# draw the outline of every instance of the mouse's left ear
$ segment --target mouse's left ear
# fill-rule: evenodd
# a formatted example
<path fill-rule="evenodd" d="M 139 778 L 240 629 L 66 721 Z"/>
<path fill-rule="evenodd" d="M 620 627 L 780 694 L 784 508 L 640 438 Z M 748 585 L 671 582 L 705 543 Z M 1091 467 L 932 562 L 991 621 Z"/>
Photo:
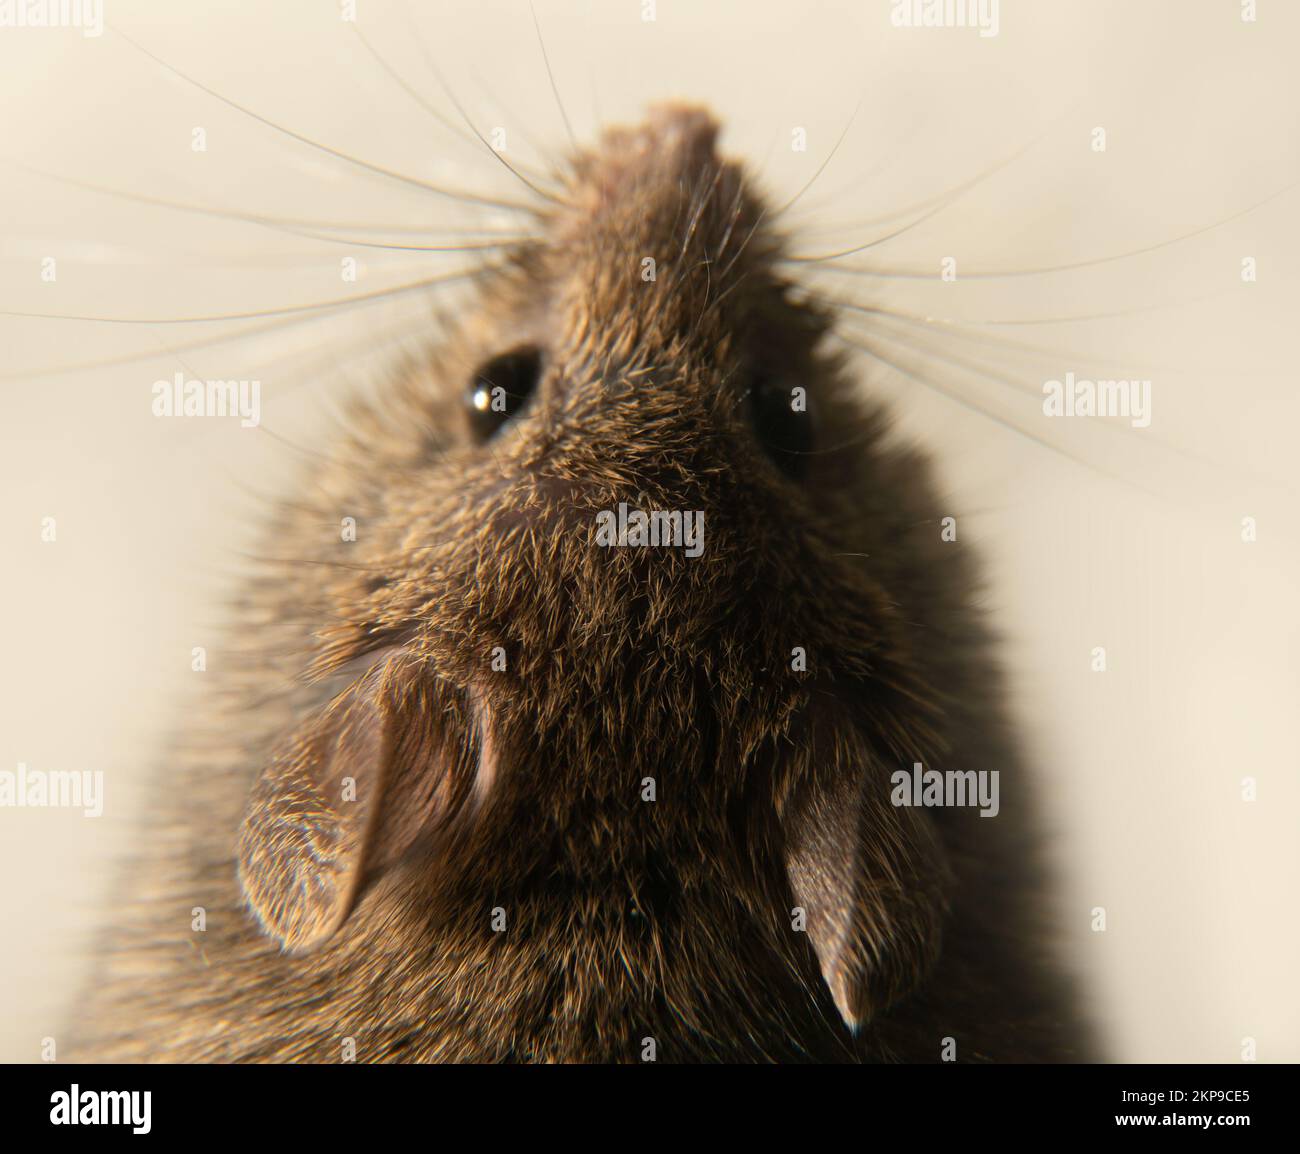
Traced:
<path fill-rule="evenodd" d="M 245 898 L 267 934 L 291 950 L 306 950 L 327 940 L 346 920 L 368 875 L 394 859 L 446 812 L 451 794 L 452 764 L 438 751 L 432 734 L 427 733 L 428 717 L 437 715 L 423 699 L 425 679 L 413 677 L 399 650 L 386 652 L 281 740 L 252 790 L 237 846 L 239 875 Z M 412 795 L 399 802 L 392 795 L 399 790 Z"/>
<path fill-rule="evenodd" d="M 938 957 L 951 870 L 930 818 L 924 811 L 891 804 L 889 771 L 851 726 L 833 723 L 823 716 L 815 726 L 796 769 L 796 784 L 781 810 L 786 868 L 795 904 L 805 912 L 808 938 L 816 954 L 825 981 L 846 1024 L 853 1030 L 919 985 Z"/>

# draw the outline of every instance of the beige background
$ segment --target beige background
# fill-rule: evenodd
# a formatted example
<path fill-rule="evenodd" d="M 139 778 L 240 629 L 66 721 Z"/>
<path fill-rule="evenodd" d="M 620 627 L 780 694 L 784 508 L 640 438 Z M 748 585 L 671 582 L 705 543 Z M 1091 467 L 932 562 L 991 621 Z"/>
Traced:
<path fill-rule="evenodd" d="M 1257 23 L 1242 23 L 1237 0 L 1001 2 L 999 35 L 893 28 L 889 0 L 836 4 L 662 1 L 648 23 L 640 0 L 537 1 L 537 13 L 564 106 L 579 138 L 666 95 L 709 101 L 726 122 L 725 148 L 750 158 L 780 203 L 807 185 L 849 124 L 843 143 L 789 215 L 799 252 L 824 253 L 863 243 L 907 221 L 914 207 L 986 174 L 936 216 L 852 261 L 925 278 L 818 276 L 823 291 L 919 316 L 1016 323 L 923 326 L 857 316 L 849 326 L 875 340 L 907 331 L 915 351 L 890 354 L 960 400 L 862 359 L 863 385 L 897 400 L 903 429 L 939 456 L 961 533 L 982 547 L 1024 734 L 1050 806 L 1072 956 L 1121 1059 L 1237 1061 L 1249 1036 L 1263 1061 L 1300 1059 L 1296 705 L 1300 668 L 1297 607 L 1295 333 L 1300 9 L 1262 0 Z M 341 22 L 334 0 L 106 1 L 107 33 L 0 28 L 0 397 L 0 599 L 6 618 L 0 674 L 0 768 L 103 769 L 108 811 L 96 821 L 66 811 L 0 810 L 0 1059 L 34 1061 L 84 970 L 89 929 L 110 914 L 107 883 L 154 788 L 163 735 L 184 724 L 191 647 L 219 647 L 222 607 L 261 512 L 305 445 L 329 418 L 331 397 L 376 380 L 401 344 L 419 338 L 425 301 L 412 297 L 207 344 L 268 321 L 161 324 L 41 320 L 13 312 L 159 319 L 282 308 L 381 289 L 461 267 L 464 255 L 386 252 L 114 197 L 47 175 L 224 211 L 376 226 L 356 238 L 421 242 L 393 229 L 510 228 L 510 218 L 476 211 L 366 172 L 291 140 L 171 74 L 119 33 L 253 112 L 375 165 L 514 198 L 527 191 L 477 143 L 459 140 L 396 81 L 365 45 L 454 124 L 458 114 L 430 71 L 430 57 L 481 131 L 504 126 L 510 161 L 542 167 L 566 145 L 527 3 L 359 3 L 359 25 Z M 151 417 L 151 383 L 176 373 L 263 381 L 263 428 Z M 1152 427 L 1042 417 L 1041 384 L 1066 373 L 1152 378 Z M 1141 255 L 1051 274 L 979 279 L 969 273 L 1029 270 L 1127 253 L 1205 230 Z M 932 277 L 946 255 L 958 259 L 956 284 Z M 358 257 L 362 280 L 342 283 L 339 260 Z M 1244 256 L 1258 258 L 1258 284 L 1240 282 Z M 1258 542 L 1241 542 L 1242 517 L 1257 518 Z M 57 542 L 39 540 L 44 516 L 57 518 Z M 1107 932 L 1089 931 L 1094 906 L 1106 907 Z M 1090 672 L 1091 648 L 1101 645 L 1110 669 Z M 1257 779 L 1258 802 L 1241 801 L 1242 778 Z M 807 152 L 791 151 L 793 128 L 807 130 Z M 57 281 L 41 281 L 44 257 L 57 259 Z M 194 128 L 206 130 L 207 152 L 191 151 Z"/>

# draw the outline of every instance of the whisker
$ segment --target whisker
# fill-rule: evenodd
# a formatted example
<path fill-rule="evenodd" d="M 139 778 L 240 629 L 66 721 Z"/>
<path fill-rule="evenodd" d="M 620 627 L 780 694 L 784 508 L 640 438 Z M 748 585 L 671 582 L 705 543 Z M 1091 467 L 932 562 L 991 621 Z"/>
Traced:
<path fill-rule="evenodd" d="M 836 337 L 845 343 L 864 352 L 873 359 L 930 390 L 938 393 L 964 408 L 1033 443 L 1042 448 L 1059 455 L 1090 471 L 1122 483 L 1130 483 L 1157 498 L 1161 495 L 1133 482 L 1127 482 L 1093 463 L 1014 423 L 991 412 L 932 379 L 925 377 L 890 359 L 869 343 L 861 339 L 854 339 L 842 333 L 834 333 Z"/>
<path fill-rule="evenodd" d="M 168 247 L 167 256 L 182 256 L 188 259 L 165 259 L 163 248 L 143 249 L 112 246 L 109 250 L 90 255 L 77 254 L 78 266 L 118 269 L 134 268 L 205 273 L 223 269 L 291 272 L 300 274 L 335 273 L 339 266 L 330 257 L 317 252 L 265 252 L 218 258 L 196 251 Z M 353 247 L 407 252 L 488 252 L 512 246 L 513 242 L 485 245 L 433 247 L 367 244 L 357 241 Z M 395 260 L 374 264 L 375 268 L 383 271 L 413 267 L 410 261 Z M 13 257 L 0 260 L 0 265 L 26 265 L 26 260 Z M 70 243 L 96 243 L 69 238 Z"/>
<path fill-rule="evenodd" d="M 481 275 L 485 270 L 481 267 L 456 272 L 370 293 L 335 299 L 315 304 L 288 306 L 271 309 L 222 314 L 213 314 L 188 317 L 138 318 L 0 310 L 0 315 L 28 319 L 44 319 L 121 324 L 147 324 L 154 325 L 200 323 L 281 316 L 334 309 L 381 300 L 427 289 L 435 285 L 462 279 L 472 279 Z"/>
<path fill-rule="evenodd" d="M 394 227 L 383 224 L 343 224 L 327 221 L 315 221 L 223 209 L 173 199 L 141 194 L 45 170 L 10 157 L 0 158 L 6 163 L 40 177 L 92 192 L 150 206 L 257 225 L 305 238 L 340 244 L 367 247 L 366 241 L 351 238 L 329 236 L 330 232 L 353 230 L 397 234 L 437 235 L 441 234 L 500 238 L 499 244 L 511 243 L 526 234 L 485 229 L 431 230 L 426 227 Z"/>
<path fill-rule="evenodd" d="M 687 227 L 684 231 L 681 247 L 677 258 L 679 262 L 684 259 L 697 229 L 701 218 L 708 205 L 711 201 L 720 183 L 723 172 L 722 167 L 716 167 L 707 189 L 702 192 L 697 191 L 693 198 L 695 202 Z"/>
<path fill-rule="evenodd" d="M 465 202 L 525 213 L 532 213 L 531 206 L 518 202 L 446 188 L 353 156 L 292 130 L 257 113 L 184 73 L 150 51 L 119 29 L 113 28 L 114 32 L 160 66 L 201 91 L 245 116 L 308 147 L 366 171 L 393 181 L 437 195 Z"/>
<path fill-rule="evenodd" d="M 543 60 L 552 92 L 569 140 L 572 149 L 578 152 L 578 144 L 558 89 L 548 56 L 535 6 L 530 0 L 530 8 Z"/>
<path fill-rule="evenodd" d="M 328 314 L 321 313 L 280 318 L 265 324 L 247 326 L 234 332 L 211 337 L 202 337 L 170 348 L 188 351 L 252 338 L 275 332 L 286 331 L 296 326 L 314 323 L 328 319 Z M 0 381 L 38 378 L 118 366 L 152 359 L 158 355 L 155 349 L 95 360 L 67 363 L 37 369 L 12 371 L 0 374 Z"/>
<path fill-rule="evenodd" d="M 906 313 L 875 306 L 867 306 L 843 300 L 828 299 L 837 307 L 872 315 L 894 316 L 936 325 L 1001 326 L 1025 326 L 1072 323 L 1128 317 L 1169 308 L 1184 307 L 1209 301 L 1226 295 L 1230 290 L 1221 290 L 1216 292 L 1175 301 L 1167 301 L 1120 310 L 1087 314 L 1076 314 L 1037 318 L 995 318 L 973 319 L 943 317 Z"/>
<path fill-rule="evenodd" d="M 492 106 L 505 115 L 512 126 L 512 133 L 526 142 L 541 159 L 547 157 L 550 151 L 549 146 L 539 140 L 537 136 L 526 128 L 525 121 L 517 115 L 517 111 L 504 103 L 499 93 L 494 90 L 490 81 L 485 81 L 481 74 L 472 70 L 469 76 L 480 95 Z M 555 175 L 553 167 L 548 174 L 541 173 L 532 165 L 526 167 L 521 165 L 519 169 L 541 179 L 547 174 L 553 179 Z M 428 53 L 426 48 L 425 54 L 427 59 Z"/>
<path fill-rule="evenodd" d="M 259 432 L 303 455 L 309 456 L 330 463 L 333 459 L 327 454 L 297 444 L 285 437 L 272 431 L 262 422 L 257 427 Z"/>
<path fill-rule="evenodd" d="M 394 343 L 393 333 L 409 334 L 413 323 L 408 317 L 398 326 L 390 326 L 377 338 L 373 332 L 367 332 L 363 338 L 348 345 L 346 355 L 341 345 L 332 348 L 329 353 L 305 365 L 299 364 L 290 385 L 277 389 L 277 396 L 286 396 L 307 381 L 319 380 L 319 370 L 323 367 L 336 369 L 365 355 L 373 355 Z M 270 437 L 305 455 L 311 455 L 327 462 L 333 459 L 326 454 L 296 444 L 273 432 L 260 422 L 255 429 L 266 434 Z M 159 344 L 194 378 L 203 379 L 200 373 L 163 340 L 159 337 Z M 197 433 L 197 426 L 191 426 L 177 436 L 177 441 L 187 447 L 192 435 Z M 296 351 L 267 362 L 273 364 L 289 360 L 299 363 L 299 355 Z M 340 427 L 336 420 L 334 428 Z"/>
<path fill-rule="evenodd" d="M 414 102 L 458 139 L 473 146 L 473 139 L 429 101 L 407 81 L 405 77 L 380 54 L 361 31 L 358 22 L 352 22 L 352 30 L 369 54 L 381 68 Z M 403 10 L 409 19 L 409 10 L 403 5 Z"/>
<path fill-rule="evenodd" d="M 928 358 L 932 358 L 1003 385 L 1022 395 L 1040 399 L 1043 395 L 1041 385 L 1035 385 L 997 372 L 966 359 L 943 355 L 932 348 L 919 349 L 905 336 L 894 333 L 882 326 L 874 330 L 878 335 L 899 345 L 909 352 Z M 1221 470 L 1225 467 L 1215 460 L 1181 448 L 1144 429 L 1141 433 L 1142 440 L 1155 445 L 1167 452 L 1216 470 Z M 1127 433 L 1135 436 L 1140 432 L 1129 425 L 1099 420 L 1095 425 L 1111 433 Z M 1275 479 L 1247 470 L 1235 470 L 1243 475 L 1267 484 L 1279 484 Z"/>
<path fill-rule="evenodd" d="M 1152 370 L 1175 372 L 1187 375 L 1234 373 L 1238 375 L 1275 374 L 1276 367 L 1253 367 L 1200 365 L 1192 366 L 1155 362 L 1139 358 L 1106 357 L 1060 346 L 1037 345 L 986 332 L 965 332 L 961 322 L 938 323 L 928 318 L 892 310 L 880 310 L 879 315 L 927 331 L 929 335 L 955 338 L 980 346 L 989 346 L 996 350 L 1033 354 L 1051 358 L 1055 361 L 1065 358 L 1083 365 L 1134 367 Z M 838 302 L 813 290 L 815 296 L 831 307 Z"/>
<path fill-rule="evenodd" d="M 792 263 L 814 263 L 836 260 L 876 246 L 903 234 L 933 217 L 957 201 L 961 196 L 1000 173 L 1029 152 L 1052 131 L 1068 112 L 1057 117 L 1053 124 L 1013 153 L 985 169 L 969 180 L 958 185 L 929 201 L 923 201 L 912 208 L 926 208 L 930 204 L 935 204 L 934 208 L 894 232 L 866 243 L 836 252 L 810 256 L 791 255 L 780 259 Z"/>
<path fill-rule="evenodd" d="M 320 371 L 334 370 L 367 356 L 387 356 L 400 350 L 402 346 L 422 348 L 426 344 L 424 333 L 428 331 L 423 308 L 418 316 L 405 318 L 397 324 L 388 326 L 378 332 L 369 332 L 349 345 L 332 348 L 322 356 L 296 371 L 289 380 L 279 391 L 278 396 L 285 396 L 318 379 Z"/>
<path fill-rule="evenodd" d="M 713 257 L 713 262 L 719 260 L 729 244 L 736 224 L 739 218 L 747 189 L 745 176 L 743 169 L 737 184 L 737 192 L 728 215 L 728 223 Z"/>
<path fill-rule="evenodd" d="M 238 550 L 230 550 L 230 554 L 258 564 L 271 566 L 288 565 L 312 565 L 361 572 L 391 573 L 391 566 L 370 566 L 318 558 L 273 557 L 243 552 Z"/>
<path fill-rule="evenodd" d="M 418 48 L 443 89 L 448 95 L 475 137 L 501 165 L 533 192 L 544 199 L 554 202 L 556 197 L 529 179 L 490 144 L 470 119 L 465 110 L 452 94 L 426 45 L 423 38 L 414 27 L 412 21 L 412 29 Z M 418 105 L 441 123 L 450 127 L 450 123 L 441 112 L 410 85 L 382 58 L 360 31 L 358 25 L 354 23 L 353 30 L 370 52 L 393 79 L 397 81 Z M 462 131 L 456 130 L 458 137 L 469 140 Z M 404 5 L 403 10 L 410 22 L 410 12 Z"/>
<path fill-rule="evenodd" d="M 792 255 L 778 257 L 779 263 L 816 263 L 834 260 L 882 245 L 905 234 L 914 228 L 937 215 L 949 206 L 953 201 L 946 201 L 897 229 L 853 248 L 837 253 L 811 257 Z"/>
<path fill-rule="evenodd" d="M 328 462 L 332 459 L 325 454 L 300 446 L 272 431 L 260 422 L 256 427 L 256 431 L 269 437 L 304 455 L 309 455 Z M 159 342 L 192 377 L 202 379 L 202 375 L 183 357 L 174 350 L 168 347 L 160 338 Z M 332 363 L 338 363 L 338 357 L 332 357 Z M 245 491 L 251 493 L 251 489 Z"/>
<path fill-rule="evenodd" d="M 302 232 L 300 235 L 353 247 L 368 248 L 389 251 L 435 253 L 472 252 L 488 252 L 515 246 L 526 239 L 526 234 L 515 235 L 499 240 L 457 245 L 427 245 L 386 243 L 362 240 L 338 239 L 323 236 L 316 238 Z"/>
<path fill-rule="evenodd" d="M 754 224 L 731 258 L 721 271 L 718 278 L 720 283 L 724 281 L 763 223 L 767 215 L 767 211 L 765 207 L 760 211 Z M 715 305 L 724 297 L 729 290 L 725 290 L 715 301 Z"/>
<path fill-rule="evenodd" d="M 955 192 L 961 186 L 955 186 L 936 195 L 911 204 L 904 208 L 842 225 L 799 225 L 798 232 L 802 235 L 818 234 L 826 232 L 836 235 L 842 235 L 847 232 L 889 223 L 911 215 L 940 202 Z M 798 218 L 806 207 L 791 214 Z"/>
<path fill-rule="evenodd" d="M 843 203 L 868 181 L 899 165 L 906 155 L 905 149 L 923 137 L 925 128 L 933 118 L 934 112 L 930 109 L 919 123 L 907 123 L 881 153 L 879 161 L 870 168 L 856 175 L 846 189 L 814 199 L 812 203 L 805 203 L 791 215 L 802 218 L 808 214 L 815 217 L 823 214 L 826 206 Z M 824 226 L 815 230 L 832 232 L 840 236 L 850 230 L 877 225 L 899 217 L 926 206 L 922 204 L 866 221 Z M 801 235 L 814 230 L 812 226 L 800 226 Z"/>
<path fill-rule="evenodd" d="M 1286 193 L 1300 186 L 1300 182 L 1291 182 L 1263 199 L 1227 217 L 1192 231 L 1140 248 L 1117 254 L 1057 265 L 1015 270 L 1003 270 L 963 271 L 956 280 L 1000 279 L 1052 274 L 1099 266 L 1152 253 L 1196 238 L 1246 216 L 1271 203 Z M 885 279 L 929 279 L 937 276 L 933 271 L 889 269 L 835 265 L 829 265 L 826 269 L 817 271 L 836 274 L 860 275 Z"/>
<path fill-rule="evenodd" d="M 838 138 L 830 151 L 805 185 L 789 200 L 777 210 L 777 216 L 783 214 L 793 207 L 813 185 L 831 163 L 849 132 L 861 107 L 862 98 L 860 97 Z"/>
<path fill-rule="evenodd" d="M 701 313 L 699 320 L 702 321 L 713 310 L 720 307 L 722 303 L 732 292 L 736 291 L 749 275 L 748 270 L 738 276 L 719 293 L 713 299 Z M 728 265 L 719 278 L 720 282 L 725 277 L 731 265 Z"/>

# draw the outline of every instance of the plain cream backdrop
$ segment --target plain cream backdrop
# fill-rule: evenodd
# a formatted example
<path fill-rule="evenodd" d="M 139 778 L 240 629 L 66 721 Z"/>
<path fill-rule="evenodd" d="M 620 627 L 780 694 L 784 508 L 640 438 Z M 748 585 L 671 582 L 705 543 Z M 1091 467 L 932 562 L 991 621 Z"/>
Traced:
<path fill-rule="evenodd" d="M 1251 1037 L 1261 1060 L 1300 1060 L 1300 940 L 1294 898 L 1300 877 L 1296 492 L 1296 305 L 1300 8 L 1261 0 L 1256 23 L 1242 23 L 1238 0 L 1001 0 L 999 34 L 894 28 L 890 0 L 815 4 L 660 0 L 652 23 L 641 0 L 537 0 L 536 11 L 562 103 L 579 140 L 665 96 L 708 101 L 725 122 L 723 149 L 749 158 L 779 204 L 809 185 L 789 214 L 797 252 L 825 253 L 863 243 L 913 218 L 896 215 L 984 175 L 931 219 L 852 261 L 925 278 L 818 275 L 822 291 L 912 314 L 980 322 L 960 330 L 855 316 L 848 327 L 881 340 L 926 384 L 862 358 L 863 386 L 897 401 L 902 431 L 936 453 L 962 535 L 980 544 L 1021 725 L 1052 821 L 1068 950 L 1121 1059 L 1236 1061 Z M 362 237 L 411 242 L 409 229 L 508 228 L 511 220 L 426 194 L 301 145 L 170 73 L 149 52 L 250 111 L 353 156 L 422 178 L 517 197 L 527 192 L 478 142 L 459 139 L 420 102 L 461 124 L 430 60 L 481 131 L 502 127 L 511 162 L 542 166 L 567 144 L 527 2 L 358 3 L 359 24 L 342 22 L 336 0 L 105 0 L 106 34 L 0 27 L 0 439 L 1 769 L 104 770 L 108 808 L 96 821 L 62 810 L 0 810 L 0 1059 L 37 1061 L 85 967 L 90 928 L 111 915 L 111 875 L 154 791 L 168 787 L 159 751 L 166 734 L 195 721 L 185 709 L 193 646 L 220 660 L 223 608 L 268 502 L 309 446 L 342 391 L 368 387 L 419 333 L 428 302 L 413 296 L 247 335 L 261 320 L 178 324 L 51 321 L 12 313 L 52 313 L 150 320 L 277 309 L 371 292 L 462 267 L 464 255 L 387 252 L 113 196 L 105 188 L 239 214 L 373 225 Z M 1151 428 L 1043 417 L 1041 384 L 1066 373 L 1152 378 Z M 152 417 L 151 385 L 175 374 L 262 380 L 262 428 Z M 961 275 L 1070 265 L 1143 249 L 1143 254 L 1055 273 L 984 279 Z M 958 260 L 956 284 L 933 276 L 946 256 Z M 363 270 L 356 285 L 339 277 L 348 254 Z M 1093 647 L 1107 648 L 1108 672 L 1090 671 Z M 42 517 L 57 518 L 57 542 L 41 542 Z M 1257 258 L 1258 283 L 1240 281 L 1245 256 Z M 1245 516 L 1257 518 L 1258 541 L 1242 543 Z M 1257 780 L 1258 801 L 1240 800 L 1244 777 Z M 806 130 L 807 152 L 791 150 L 793 129 Z M 1099 905 L 1109 928 L 1089 930 Z"/>

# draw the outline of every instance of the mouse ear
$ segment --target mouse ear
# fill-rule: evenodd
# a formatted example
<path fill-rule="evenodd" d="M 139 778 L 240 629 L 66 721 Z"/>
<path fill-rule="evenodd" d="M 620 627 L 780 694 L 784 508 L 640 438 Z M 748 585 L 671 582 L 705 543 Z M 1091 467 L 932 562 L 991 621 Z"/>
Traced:
<path fill-rule="evenodd" d="M 437 772 L 431 740 L 412 735 L 411 728 L 420 724 L 419 711 L 412 708 L 410 678 L 403 678 L 400 655 L 375 660 L 364 674 L 296 728 L 280 744 L 254 786 L 239 837 L 239 878 L 246 900 L 265 931 L 293 951 L 314 947 L 332 935 L 346 919 L 359 895 L 365 874 L 382 861 L 394 860 L 437 815 L 440 807 L 429 803 L 446 799 L 447 791 L 434 785 L 401 821 L 385 821 L 386 797 L 396 786 L 396 754 L 421 762 L 429 782 Z M 388 825 L 393 837 L 380 836 Z"/>
<path fill-rule="evenodd" d="M 891 805 L 888 772 L 850 729 L 822 726 L 814 734 L 810 766 L 783 811 L 787 871 L 795 903 L 805 911 L 807 932 L 829 990 L 846 1024 L 853 1030 L 916 987 L 938 957 L 950 871 L 930 819 L 922 810 Z"/>

